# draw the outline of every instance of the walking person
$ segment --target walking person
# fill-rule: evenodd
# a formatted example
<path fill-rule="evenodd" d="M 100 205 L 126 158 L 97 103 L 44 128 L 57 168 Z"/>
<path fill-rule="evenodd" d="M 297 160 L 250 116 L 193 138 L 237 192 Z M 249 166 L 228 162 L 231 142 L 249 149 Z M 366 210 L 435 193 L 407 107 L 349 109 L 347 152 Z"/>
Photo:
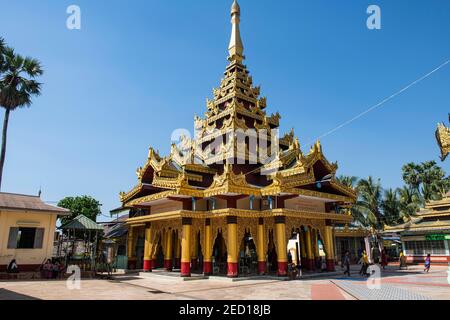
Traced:
<path fill-rule="evenodd" d="M 350 278 L 350 256 L 349 251 L 346 251 L 345 255 L 343 259 L 343 265 L 345 268 L 344 276 L 346 273 Z"/>
<path fill-rule="evenodd" d="M 361 257 L 362 262 L 362 266 L 360 271 L 360 275 L 365 276 L 367 276 L 367 270 L 369 266 L 369 260 L 366 251 L 364 250 L 362 254 L 362 259 Z"/>
<path fill-rule="evenodd" d="M 431 256 L 432 255 L 428 254 L 425 260 L 425 265 L 424 272 L 427 272 L 428 273 L 430 269 L 431 265 Z"/>
<path fill-rule="evenodd" d="M 383 269 L 384 271 L 385 269 L 388 264 L 388 257 L 386 248 L 385 247 L 382 251 L 381 256 L 381 265 Z"/>
<path fill-rule="evenodd" d="M 19 272 L 19 268 L 15 259 L 12 259 L 8 266 L 7 265 L 7 270 L 8 278 L 10 277 L 14 279 L 17 279 L 17 275 Z"/>

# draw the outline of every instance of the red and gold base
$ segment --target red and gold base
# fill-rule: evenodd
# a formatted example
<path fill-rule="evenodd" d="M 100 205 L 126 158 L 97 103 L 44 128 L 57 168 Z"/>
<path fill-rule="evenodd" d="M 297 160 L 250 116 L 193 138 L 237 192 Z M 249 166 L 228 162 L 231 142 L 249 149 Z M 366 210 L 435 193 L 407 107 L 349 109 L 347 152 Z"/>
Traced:
<path fill-rule="evenodd" d="M 278 262 L 278 276 L 286 276 L 287 274 L 287 268 L 288 262 Z"/>
<path fill-rule="evenodd" d="M 191 263 L 189 262 L 181 262 L 181 277 L 190 277 L 191 275 Z"/>
<path fill-rule="evenodd" d="M 128 269 L 131 270 L 135 270 L 136 268 L 136 259 L 130 259 L 129 257 L 128 262 Z"/>
<path fill-rule="evenodd" d="M 168 259 L 164 260 L 164 269 L 167 271 L 172 271 L 173 267 L 173 263 L 172 259 Z"/>
<path fill-rule="evenodd" d="M 263 275 L 267 273 L 267 265 L 265 261 L 258 261 L 258 273 L 259 275 Z"/>
<path fill-rule="evenodd" d="M 203 271 L 204 275 L 211 275 L 213 272 L 213 267 L 212 262 L 208 261 L 204 261 L 203 264 Z"/>
<path fill-rule="evenodd" d="M 152 260 L 144 260 L 143 264 L 143 268 L 144 272 L 152 272 Z"/>
<path fill-rule="evenodd" d="M 238 263 L 227 262 L 227 277 L 231 278 L 235 278 L 238 277 Z"/>

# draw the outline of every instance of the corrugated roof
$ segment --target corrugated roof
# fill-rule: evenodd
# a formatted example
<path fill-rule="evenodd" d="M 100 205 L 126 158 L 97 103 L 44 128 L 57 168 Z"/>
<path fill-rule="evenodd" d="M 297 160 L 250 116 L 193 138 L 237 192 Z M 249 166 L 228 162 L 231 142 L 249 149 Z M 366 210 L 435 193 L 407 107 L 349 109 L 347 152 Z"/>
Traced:
<path fill-rule="evenodd" d="M 25 211 L 37 211 L 41 212 L 54 213 L 60 215 L 70 215 L 70 211 L 66 209 L 50 205 L 43 202 L 39 196 L 26 195 L 20 194 L 6 193 L 0 192 L 0 210 Z"/>
<path fill-rule="evenodd" d="M 73 220 L 62 226 L 59 228 L 65 230 L 69 229 L 80 230 L 103 230 L 103 227 L 98 224 L 87 217 L 83 215 L 77 215 Z"/>

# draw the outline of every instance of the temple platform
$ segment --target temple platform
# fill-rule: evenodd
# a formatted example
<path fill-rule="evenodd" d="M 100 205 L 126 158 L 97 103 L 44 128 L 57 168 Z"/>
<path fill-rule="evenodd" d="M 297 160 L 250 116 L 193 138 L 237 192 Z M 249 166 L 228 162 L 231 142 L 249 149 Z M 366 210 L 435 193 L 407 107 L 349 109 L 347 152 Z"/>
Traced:
<path fill-rule="evenodd" d="M 170 280 L 175 281 L 184 281 L 207 280 L 230 282 L 246 281 L 251 280 L 262 280 L 285 281 L 293 281 L 288 277 L 281 277 L 274 275 L 244 275 L 234 278 L 227 277 L 226 275 L 216 275 L 206 276 L 202 274 L 197 274 L 193 273 L 190 277 L 181 277 L 179 269 L 171 272 L 159 269 L 148 272 L 142 272 L 139 270 L 135 272 L 135 276 L 143 278 L 153 278 Z M 304 272 L 301 277 L 298 277 L 294 280 L 307 280 L 323 278 L 332 278 L 343 275 L 339 270 L 334 272 Z"/>

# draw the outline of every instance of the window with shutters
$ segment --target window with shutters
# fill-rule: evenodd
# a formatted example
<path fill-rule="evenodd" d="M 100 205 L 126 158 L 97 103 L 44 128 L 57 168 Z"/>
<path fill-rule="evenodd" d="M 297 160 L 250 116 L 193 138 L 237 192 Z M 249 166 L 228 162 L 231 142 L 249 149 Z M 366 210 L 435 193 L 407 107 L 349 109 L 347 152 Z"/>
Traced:
<path fill-rule="evenodd" d="M 41 228 L 23 228 L 11 227 L 8 242 L 8 249 L 42 249 L 43 245 L 44 233 L 45 229 Z"/>

